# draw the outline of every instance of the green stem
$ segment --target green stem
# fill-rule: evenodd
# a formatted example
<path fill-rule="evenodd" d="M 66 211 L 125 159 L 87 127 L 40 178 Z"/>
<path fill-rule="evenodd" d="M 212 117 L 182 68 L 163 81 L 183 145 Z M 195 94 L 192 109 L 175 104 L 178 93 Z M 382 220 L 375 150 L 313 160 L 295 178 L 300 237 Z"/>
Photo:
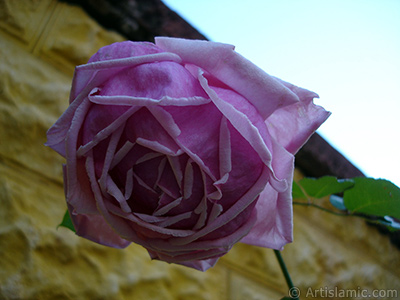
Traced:
<path fill-rule="evenodd" d="M 287 269 L 280 251 L 278 250 L 274 250 L 274 252 L 278 261 L 279 264 L 282 271 L 287 284 L 289 289 L 289 295 L 292 299 L 296 300 L 300 300 L 299 299 L 295 294 L 295 293 L 297 290 L 298 289 L 294 286 L 289 273 Z"/>

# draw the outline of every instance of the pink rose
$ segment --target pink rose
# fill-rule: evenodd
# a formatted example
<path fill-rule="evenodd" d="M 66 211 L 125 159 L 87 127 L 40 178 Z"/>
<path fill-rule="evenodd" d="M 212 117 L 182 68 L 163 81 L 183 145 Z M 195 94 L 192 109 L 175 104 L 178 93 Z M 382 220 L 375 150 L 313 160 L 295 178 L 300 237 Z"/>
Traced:
<path fill-rule="evenodd" d="M 107 246 L 122 248 L 134 241 L 147 249 L 151 258 L 184 265 L 204 271 L 215 264 L 218 258 L 228 252 L 235 243 L 239 241 L 254 245 L 277 249 L 292 241 L 292 206 L 291 189 L 294 164 L 294 154 L 329 115 L 324 109 L 313 104 L 314 93 L 297 87 L 270 76 L 235 52 L 233 46 L 211 42 L 159 37 L 154 44 L 129 41 L 110 45 L 100 49 L 86 64 L 76 67 L 70 98 L 70 106 L 48 132 L 48 145 L 67 159 L 64 168 L 66 199 L 71 217 L 78 235 Z"/>

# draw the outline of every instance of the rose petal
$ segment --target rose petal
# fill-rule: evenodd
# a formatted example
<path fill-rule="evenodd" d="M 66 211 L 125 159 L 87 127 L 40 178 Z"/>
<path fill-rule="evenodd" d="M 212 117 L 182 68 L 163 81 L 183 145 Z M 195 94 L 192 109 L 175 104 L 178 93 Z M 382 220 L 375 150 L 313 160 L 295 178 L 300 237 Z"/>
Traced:
<path fill-rule="evenodd" d="M 107 97 L 119 97 L 122 101 L 126 101 L 126 97 L 131 97 L 132 101 L 136 101 L 138 104 L 151 105 L 157 104 L 164 105 L 169 104 L 181 106 L 185 106 L 207 101 L 206 95 L 200 86 L 196 78 L 183 66 L 177 63 L 168 61 L 148 63 L 126 68 L 105 82 L 102 86 L 102 90 L 101 95 Z M 139 102 L 144 99 L 147 101 Z M 150 101 L 145 99 L 151 99 Z"/>
<path fill-rule="evenodd" d="M 211 258 L 213 259 L 199 260 L 195 260 L 183 262 L 180 262 L 179 264 L 205 272 L 206 271 L 217 263 L 218 259 L 219 258 Z"/>
<path fill-rule="evenodd" d="M 254 201 L 264 188 L 269 174 L 268 170 L 265 168 L 263 172 L 260 176 L 256 183 L 252 186 L 250 190 L 239 199 L 226 211 L 219 216 L 216 220 L 212 222 L 202 229 L 191 235 L 187 237 L 171 240 L 171 244 L 176 245 L 185 245 L 191 243 L 196 240 L 210 233 L 215 231 L 232 220 L 250 205 Z"/>
<path fill-rule="evenodd" d="M 217 263 L 218 259 L 219 258 L 211 258 L 213 259 L 197 260 L 193 260 L 189 261 L 181 262 L 179 264 L 205 272 L 207 270 L 212 267 Z M 148 252 L 151 258 L 154 259 L 160 259 L 155 251 L 148 250 Z"/>
<path fill-rule="evenodd" d="M 155 99 L 144 97 L 122 96 L 111 96 L 93 95 L 89 96 L 89 100 L 94 103 L 104 105 L 108 105 L 131 106 L 135 105 L 142 106 L 156 105 L 165 106 L 180 106 L 178 107 L 187 106 L 193 106 L 206 104 L 210 102 L 210 99 L 198 96 L 188 97 L 176 98 L 165 96 L 159 99 Z"/>
<path fill-rule="evenodd" d="M 180 110 L 176 111 L 172 111 L 173 107 L 164 108 L 158 107 L 150 107 L 148 108 L 163 127 L 175 140 L 176 144 L 194 161 L 199 165 L 204 172 L 214 180 L 217 178 L 215 176 L 216 170 L 211 171 L 210 167 L 216 168 L 214 167 L 218 166 L 214 163 L 206 164 L 204 160 L 208 158 L 214 162 L 218 161 L 217 154 L 214 148 L 209 146 L 212 143 L 207 140 L 214 140 L 218 138 L 218 134 L 214 136 L 213 132 L 218 132 L 218 125 L 216 128 L 212 124 L 216 122 L 211 109 L 209 110 L 203 107 L 208 105 L 201 105 L 203 106 L 187 107 L 184 112 Z M 197 129 L 199 125 L 203 126 L 203 131 L 206 135 L 199 134 Z M 206 125 L 210 132 L 206 131 Z M 216 117 L 218 123 L 218 114 Z M 197 124 L 197 126 L 192 125 Z"/>
<path fill-rule="evenodd" d="M 115 128 L 115 130 L 111 135 L 111 137 L 109 141 L 104 160 L 102 163 L 103 167 L 100 178 L 99 179 L 99 184 L 102 189 L 103 193 L 104 193 L 106 189 L 104 188 L 108 185 L 107 181 L 109 181 L 109 173 L 111 164 L 116 150 L 121 136 L 124 128 L 121 125 L 119 128 Z"/>
<path fill-rule="evenodd" d="M 85 89 L 67 109 L 56 122 L 47 132 L 47 141 L 45 145 L 50 147 L 62 156 L 65 157 L 66 155 L 65 143 L 67 136 L 68 131 L 72 124 L 71 124 L 76 112 L 79 108 L 83 102 L 87 101 L 87 94 L 85 94 L 85 91 L 90 92 L 91 88 L 89 87 Z"/>
<path fill-rule="evenodd" d="M 129 228 L 132 233 L 128 240 L 134 241 L 142 245 L 147 248 L 151 248 L 150 244 L 145 241 L 154 238 L 164 238 L 164 239 L 176 237 L 185 237 L 193 234 L 193 230 L 179 229 L 175 229 L 163 228 L 143 221 L 134 214 L 128 213 L 123 212 L 120 208 L 111 203 L 107 202 L 102 209 L 106 212 L 106 216 L 108 217 L 112 214 L 115 218 L 113 221 L 119 220 L 121 223 L 123 220 L 124 224 L 129 221 Z M 134 232 L 140 233 L 144 236 L 146 240 L 141 240 L 135 239 L 136 233 L 133 237 Z M 116 227 L 112 226 L 117 230 L 119 230 L 119 225 L 115 223 Z M 122 236 L 126 236 L 126 234 L 121 234 Z M 120 229 L 124 229 L 125 225 Z"/>
<path fill-rule="evenodd" d="M 156 37 L 155 40 L 156 45 L 166 51 L 177 54 L 182 58 L 183 62 L 193 64 L 207 71 L 220 80 L 242 95 L 254 105 L 265 120 L 270 115 L 277 109 L 299 101 L 296 95 L 279 82 L 249 61 L 234 51 L 234 46 L 230 45 L 206 41 L 181 39 L 162 37 Z"/>
<path fill-rule="evenodd" d="M 137 138 L 136 143 L 140 145 L 150 149 L 158 153 L 161 153 L 166 155 L 175 156 L 182 154 L 182 150 L 180 149 L 176 150 L 174 149 L 170 149 L 166 146 L 157 141 L 147 140 L 143 138 Z"/>
<path fill-rule="evenodd" d="M 265 140 L 260 132 L 259 128 L 254 125 L 248 117 L 248 115 L 243 113 L 230 103 L 226 101 L 222 99 L 235 99 L 239 102 L 242 97 L 236 94 L 232 91 L 221 89 L 216 87 L 212 88 L 208 85 L 207 79 L 203 75 L 200 69 L 199 72 L 199 81 L 204 89 L 221 112 L 230 122 L 235 128 L 250 144 L 260 157 L 263 162 L 270 170 L 272 177 L 270 183 L 277 189 L 286 190 L 287 186 L 285 178 L 277 178 L 271 165 L 272 155 Z M 245 105 L 246 101 L 242 101 L 242 105 Z M 223 98 L 220 98 L 221 94 Z"/>
<path fill-rule="evenodd" d="M 163 205 L 158 207 L 154 213 L 153 215 L 156 216 L 161 216 L 166 214 L 173 208 L 181 204 L 183 198 L 181 197 L 179 197 L 174 200 Z M 160 201 L 161 203 L 161 198 Z"/>
<path fill-rule="evenodd" d="M 87 121 L 85 125 L 87 125 L 87 130 L 85 127 L 83 132 L 84 136 L 84 140 L 90 140 L 87 144 L 80 146 L 77 152 L 77 156 L 82 156 L 102 141 L 108 137 L 113 134 L 113 132 L 119 128 L 136 112 L 141 108 L 136 107 L 132 107 L 127 110 L 119 116 L 117 117 L 108 125 L 106 119 L 112 118 L 112 114 L 107 114 L 102 108 L 96 107 L 94 112 L 91 112 L 86 118 Z M 96 115 L 96 122 L 90 119 L 92 115 Z"/>
<path fill-rule="evenodd" d="M 100 238 L 96 239 L 96 235 L 91 236 L 91 240 L 95 241 L 95 242 L 113 247 L 114 242 L 119 240 L 120 242 L 116 243 L 116 248 L 124 240 L 141 244 L 141 245 L 146 246 L 147 244 L 144 240 L 140 239 L 136 233 L 125 219 L 121 218 L 110 212 L 109 207 L 110 203 L 103 201 L 105 200 L 98 185 L 95 174 L 95 168 L 93 159 L 91 155 L 89 155 L 86 160 L 86 169 L 96 201 L 98 210 L 104 219 L 105 234 L 103 235 L 98 232 Z M 86 234 L 89 234 L 91 231 L 85 229 L 86 225 L 82 223 L 82 230 L 79 235 L 86 238 Z M 113 230 L 107 230 L 106 224 Z M 93 228 L 93 235 L 95 232 L 96 228 Z M 78 229 L 76 226 L 75 228 L 78 233 Z"/>
<path fill-rule="evenodd" d="M 289 185 L 288 189 L 282 192 L 276 190 L 269 184 L 260 195 L 257 203 L 255 209 L 257 213 L 257 219 L 256 223 L 248 235 L 243 238 L 242 242 L 253 245 L 281 250 L 284 245 L 292 241 L 293 214 L 292 209 L 292 186 L 294 167 L 294 157 L 281 146 L 274 141 L 273 146 L 274 155 L 273 166 L 278 177 L 287 178 Z"/>
<path fill-rule="evenodd" d="M 313 98 L 317 96 L 315 93 L 306 90 L 280 80 L 286 86 L 296 93 L 301 101 L 295 104 L 287 106 L 276 111 L 265 121 L 272 136 L 292 154 L 296 153 L 305 143 L 308 139 L 330 115 L 332 113 L 325 111 L 323 107 L 318 106 L 313 103 Z"/>
<path fill-rule="evenodd" d="M 83 160 L 78 160 L 76 165 L 77 175 L 77 180 L 80 184 L 80 186 L 71 192 L 68 192 L 69 183 L 67 172 L 67 166 L 63 164 L 63 171 L 64 187 L 65 197 L 68 205 L 74 204 L 75 212 L 83 214 L 94 214 L 98 213 L 95 200 L 93 193 L 91 189 L 91 185 L 86 173 L 85 164 Z M 81 201 L 81 199 L 85 199 L 85 201 Z"/>
<path fill-rule="evenodd" d="M 151 63 L 155 61 L 170 61 L 179 62 L 182 60 L 176 54 L 170 53 L 156 53 L 147 55 L 121 58 L 115 58 L 102 61 L 90 62 L 87 64 L 81 65 L 76 67 L 74 75 L 70 97 L 70 104 L 76 98 L 78 94 L 85 90 L 90 86 L 94 87 L 99 86 L 108 79 L 113 77 L 127 67 L 131 68 L 146 63 Z M 96 80 L 95 86 L 93 83 L 93 73 L 101 80 Z M 120 44 L 120 48 L 128 46 L 128 44 Z"/>
<path fill-rule="evenodd" d="M 117 59 L 133 57 L 148 55 L 162 52 L 162 50 L 153 43 L 147 42 L 142 42 L 122 41 L 124 42 L 119 42 L 108 45 L 101 48 L 89 59 L 88 63 L 99 61 L 105 61 L 113 59 Z"/>
<path fill-rule="evenodd" d="M 111 247 L 118 248 L 124 248 L 128 246 L 131 242 L 122 238 L 112 230 L 112 229 L 106 222 L 102 215 L 78 214 L 74 213 L 74 210 L 72 206 L 69 206 L 69 210 L 73 212 L 70 213 L 73 224 L 77 235 L 85 238 L 97 243 Z"/>
<path fill-rule="evenodd" d="M 232 245 L 241 240 L 251 229 L 253 227 L 256 220 L 255 212 L 253 211 L 249 218 L 234 231 L 229 234 L 223 236 L 219 238 L 211 239 L 199 240 L 183 245 L 176 245 L 168 239 L 156 239 L 152 240 L 152 250 L 167 255 L 172 258 L 184 254 L 193 253 L 199 251 L 203 251 L 215 249 L 219 249 L 224 248 L 227 252 L 232 246 Z"/>
<path fill-rule="evenodd" d="M 128 213 L 133 212 L 127 202 L 127 200 L 119 188 L 115 183 L 110 176 L 107 176 L 104 189 L 105 189 L 104 193 L 108 193 L 110 195 L 116 200 L 119 202 L 121 208 L 124 212 Z"/>
<path fill-rule="evenodd" d="M 224 116 L 221 121 L 220 127 L 219 140 L 219 161 L 220 177 L 222 178 L 232 170 L 231 153 L 232 149 L 231 148 L 230 136 L 230 132 L 228 128 L 227 120 Z"/>
<path fill-rule="evenodd" d="M 164 168 L 159 170 L 159 175 L 160 173 L 159 179 L 157 183 L 158 188 L 166 194 L 175 199 L 181 196 L 181 186 L 177 183 L 172 170 L 169 164 L 166 163 L 167 160 L 164 156 L 163 161 L 164 165 L 165 164 Z"/>
<path fill-rule="evenodd" d="M 225 255 L 229 250 L 230 249 L 222 248 L 215 248 L 217 249 L 213 249 L 202 251 L 198 251 L 193 253 L 189 253 L 178 255 L 172 257 L 165 254 L 161 252 L 157 252 L 158 259 L 159 259 L 166 262 L 173 263 L 177 263 L 189 261 L 203 260 L 206 259 L 218 257 Z"/>
<path fill-rule="evenodd" d="M 86 172 L 85 171 L 85 164 L 84 160 L 78 159 L 76 155 L 76 145 L 79 134 L 79 130 L 90 107 L 90 103 L 86 98 L 77 109 L 71 122 L 71 131 L 68 136 L 65 143 L 67 164 L 66 171 L 66 182 L 67 186 L 66 191 L 67 191 L 66 196 L 67 203 L 73 206 L 77 213 L 90 213 L 97 212 L 95 205 L 92 191 L 89 191 L 89 184 Z M 82 199 L 87 199 L 87 201 L 82 201 Z"/>
<path fill-rule="evenodd" d="M 101 62 L 89 63 L 85 65 L 77 66 L 74 74 L 70 96 L 70 106 L 49 130 L 48 129 L 47 136 L 48 140 L 46 144 L 65 157 L 65 153 L 64 142 L 66 138 L 67 132 L 70 126 L 76 109 L 80 106 L 82 102 L 90 93 L 93 89 L 98 87 L 108 79 L 111 78 L 126 67 L 131 67 L 145 63 L 150 62 L 166 60 L 179 62 L 180 58 L 174 54 L 170 53 L 160 53 L 158 54 L 152 54 L 136 57 L 129 57 L 115 61 L 111 60 Z M 138 48 L 128 43 L 119 43 L 118 48 L 123 49 L 128 48 L 132 50 Z M 111 57 L 105 53 L 104 53 L 104 57 Z M 100 51 L 106 52 L 107 48 Z"/>
<path fill-rule="evenodd" d="M 123 158 L 130 152 L 133 147 L 134 147 L 135 143 L 133 143 L 128 140 L 124 144 L 115 154 L 111 163 L 110 168 L 111 169 L 113 169 L 116 165 L 120 163 Z M 152 156 L 151 158 L 153 158 Z"/>

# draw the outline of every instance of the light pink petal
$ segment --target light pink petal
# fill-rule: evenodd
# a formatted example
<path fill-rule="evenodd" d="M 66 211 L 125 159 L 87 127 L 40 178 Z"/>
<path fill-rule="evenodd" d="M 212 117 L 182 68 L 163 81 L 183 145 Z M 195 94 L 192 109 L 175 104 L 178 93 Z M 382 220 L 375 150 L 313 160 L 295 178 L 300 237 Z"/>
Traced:
<path fill-rule="evenodd" d="M 276 188 L 282 190 L 286 190 L 287 184 L 284 178 L 277 178 L 271 165 L 272 157 L 271 152 L 263 136 L 258 127 L 256 127 L 246 114 L 239 110 L 231 103 L 222 99 L 233 99 L 229 101 L 241 102 L 241 97 L 232 91 L 215 87 L 211 88 L 208 84 L 207 80 L 202 73 L 199 69 L 199 79 L 200 83 L 215 105 L 233 126 L 253 148 L 257 153 L 262 161 L 270 170 L 272 177 L 270 183 Z M 242 105 L 245 105 L 246 101 L 242 101 Z"/>
<path fill-rule="evenodd" d="M 82 214 L 78 214 L 74 213 L 72 206 L 70 206 L 71 216 L 72 221 L 77 235 L 85 238 L 97 243 L 111 247 L 118 248 L 124 248 L 128 246 L 131 242 L 127 240 L 120 238 L 120 236 L 114 232 L 110 226 L 106 222 L 102 215 Z"/>
<path fill-rule="evenodd" d="M 169 135 L 174 138 L 176 143 L 191 159 L 197 163 L 204 172 L 209 176 L 215 180 L 218 171 L 214 169 L 218 166 L 218 157 L 214 146 L 213 140 L 218 140 L 218 134 L 215 135 L 214 132 L 218 133 L 218 127 L 213 126 L 218 120 L 219 114 L 215 115 L 215 111 L 208 110 L 210 104 L 205 104 L 207 105 L 188 107 L 184 110 L 171 107 L 164 108 L 160 107 L 150 107 L 148 108 Z M 202 131 L 196 130 L 201 127 Z M 197 127 L 192 125 L 197 123 Z M 214 168 L 213 171 L 209 168 Z"/>
<path fill-rule="evenodd" d="M 230 132 L 230 143 L 232 148 L 231 155 L 231 159 L 232 171 L 213 183 L 213 186 L 220 192 L 222 197 L 216 202 L 222 205 L 226 209 L 232 206 L 245 192 L 251 188 L 253 184 L 257 181 L 265 166 L 253 148 L 232 125 L 228 123 L 228 128 Z"/>
<path fill-rule="evenodd" d="M 68 183 L 67 166 L 63 164 L 63 169 L 64 187 L 65 197 L 68 205 L 72 205 L 69 203 L 73 203 L 76 207 L 75 211 L 84 214 L 94 214 L 98 213 L 94 196 L 92 191 L 90 182 L 86 172 L 85 164 L 83 160 L 78 160 L 76 167 L 77 173 L 76 178 L 80 183 L 79 187 L 72 192 L 68 192 Z M 85 201 L 81 201 L 81 199 L 85 199 Z"/>
<path fill-rule="evenodd" d="M 162 105 L 170 105 L 186 106 L 191 104 L 198 105 L 199 102 L 207 102 L 207 99 L 197 80 L 185 67 L 178 63 L 169 61 L 164 61 L 160 62 L 156 62 L 143 64 L 132 67 L 126 68 L 105 82 L 101 88 L 101 96 L 109 97 L 118 96 L 123 103 L 128 103 L 128 99 L 123 97 L 131 97 L 131 102 L 146 105 L 146 101 L 150 105 L 157 104 L 157 100 L 159 100 L 158 104 Z M 106 98 L 105 101 L 111 100 Z"/>
<path fill-rule="evenodd" d="M 257 222 L 248 235 L 243 238 L 241 242 L 252 245 L 274 249 L 278 250 L 282 250 L 285 244 L 292 242 L 292 228 L 293 224 L 292 218 L 291 205 L 288 203 L 292 201 L 291 194 L 291 188 L 286 192 L 278 193 L 269 184 L 260 195 L 260 199 L 255 209 L 257 213 Z"/>
<path fill-rule="evenodd" d="M 309 138 L 330 115 L 330 112 L 325 111 L 325 109 L 313 103 L 313 98 L 318 96 L 316 94 L 307 90 L 300 88 L 288 83 L 280 81 L 285 85 L 298 95 L 298 96 L 301 101 L 295 104 L 287 106 L 278 110 L 266 120 L 267 127 L 273 137 L 291 153 L 295 154 L 305 143 Z"/>
<path fill-rule="evenodd" d="M 222 248 L 216 248 L 214 249 L 206 250 L 202 251 L 198 251 L 193 253 L 188 253 L 174 256 L 170 256 L 165 254 L 161 252 L 157 252 L 157 255 L 160 260 L 171 263 L 177 263 L 189 261 L 203 260 L 211 258 L 218 257 L 225 255 L 228 251 L 228 249 Z"/>
<path fill-rule="evenodd" d="M 286 178 L 289 185 L 286 191 L 277 191 L 269 184 L 260 195 L 257 203 L 255 209 L 257 213 L 257 219 L 256 223 L 248 235 L 241 242 L 253 245 L 276 249 L 280 250 L 286 244 L 292 241 L 292 229 L 293 225 L 292 204 L 292 186 L 294 167 L 294 157 L 282 147 L 274 142 L 274 157 L 273 166 L 275 171 L 280 178 Z"/>
<path fill-rule="evenodd" d="M 178 263 L 182 265 L 204 272 L 215 265 L 217 263 L 218 259 L 219 258 L 211 258 L 213 259 L 197 260 L 192 260 Z M 160 259 L 157 253 L 148 249 L 149 254 L 152 259 L 155 259 L 160 260 Z"/>
<path fill-rule="evenodd" d="M 222 99 L 230 99 L 240 97 L 231 91 L 218 88 L 210 88 L 206 79 L 202 74 L 199 74 L 199 80 L 202 86 L 208 94 L 217 108 L 234 127 L 250 144 L 259 155 L 265 165 L 269 166 L 272 159 L 271 154 L 257 127 L 249 120 L 248 116 L 237 109 L 230 103 Z"/>
<path fill-rule="evenodd" d="M 98 70 L 130 67 L 148 63 L 151 63 L 163 61 L 168 61 L 180 63 L 181 61 L 179 56 L 175 54 L 166 52 L 161 52 L 157 53 L 139 55 L 131 54 L 126 57 L 118 57 L 112 52 L 112 58 L 94 61 L 93 57 L 89 60 L 87 64 L 79 65 L 77 70 Z M 122 42 L 117 46 L 120 48 L 126 47 L 129 48 L 137 48 L 137 44 L 131 43 Z M 104 47 L 103 50 L 108 47 Z"/>
<path fill-rule="evenodd" d="M 182 154 L 182 150 L 181 149 L 175 150 L 177 149 L 171 149 L 164 145 L 163 145 L 157 141 L 148 140 L 143 138 L 137 138 L 136 141 L 137 145 L 138 144 L 154 151 L 157 153 L 161 153 L 166 155 L 175 156 Z"/>
<path fill-rule="evenodd" d="M 213 259 L 199 260 L 195 260 L 183 262 L 179 263 L 179 264 L 205 272 L 206 271 L 217 263 L 218 259 L 219 258 L 211 258 Z"/>
<path fill-rule="evenodd" d="M 134 106 L 132 105 L 143 106 L 155 105 L 166 106 L 177 106 L 181 107 L 185 106 L 202 105 L 210 102 L 210 100 L 206 98 L 198 96 L 188 97 L 175 98 L 167 96 L 164 96 L 160 99 L 154 99 L 146 97 L 120 96 L 111 96 L 93 95 L 89 96 L 89 100 L 94 103 L 104 105 Z"/>
<path fill-rule="evenodd" d="M 66 155 L 65 142 L 67 135 L 69 129 L 70 129 L 72 121 L 76 112 L 76 111 L 85 100 L 87 101 L 87 95 L 85 92 L 89 93 L 92 89 L 90 88 L 85 89 L 67 109 L 56 122 L 47 132 L 47 141 L 45 145 L 50 147 L 62 156 L 65 157 Z"/>
<path fill-rule="evenodd" d="M 181 133 L 181 131 L 179 127 L 175 122 L 172 116 L 163 109 L 160 107 L 149 107 L 148 109 L 164 129 L 170 136 L 174 138 L 178 137 Z"/>
<path fill-rule="evenodd" d="M 157 53 L 153 54 L 149 54 L 140 56 L 121 58 L 115 58 L 102 61 L 91 62 L 76 67 L 74 75 L 70 97 L 70 103 L 72 103 L 79 93 L 91 86 L 93 87 L 98 86 L 106 80 L 113 77 L 125 68 L 132 67 L 147 63 L 152 63 L 155 61 L 169 61 L 180 62 L 180 58 L 176 55 L 172 53 Z M 93 77 L 96 76 L 101 80 L 96 80 L 97 85 L 93 85 Z M 122 42 L 120 46 L 124 47 Z"/>
<path fill-rule="evenodd" d="M 65 151 L 64 142 L 72 121 L 75 111 L 94 88 L 98 87 L 106 81 L 113 77 L 125 68 L 137 66 L 141 64 L 157 61 L 165 61 L 180 62 L 180 58 L 176 55 L 172 53 L 157 53 L 162 51 L 155 46 L 150 44 L 141 44 L 129 42 L 118 43 L 102 48 L 90 59 L 88 64 L 77 66 L 75 70 L 72 85 L 70 96 L 70 105 L 68 108 L 52 127 L 48 130 L 47 135 L 48 140 L 46 144 L 61 155 L 65 157 Z M 111 56 L 116 59 L 110 59 Z"/>
<path fill-rule="evenodd" d="M 183 62 L 196 65 L 207 71 L 214 76 L 248 99 L 257 109 L 264 119 L 271 115 L 276 109 L 299 101 L 296 95 L 279 82 L 252 63 L 234 51 L 234 46 L 218 43 L 205 41 L 181 39 L 162 37 L 156 37 L 155 41 L 157 46 L 166 51 L 177 54 L 182 58 Z"/>
<path fill-rule="evenodd" d="M 86 99 L 77 109 L 71 122 L 71 128 L 66 140 L 66 157 L 67 161 L 66 174 L 66 182 L 67 188 L 66 199 L 69 204 L 73 206 L 77 213 L 91 213 L 95 211 L 97 212 L 93 199 L 93 194 L 90 190 L 88 178 L 85 169 L 85 163 L 83 159 L 78 159 L 76 155 L 76 146 L 79 132 L 87 112 L 90 107 L 90 103 Z M 87 201 L 82 201 L 83 198 Z"/>
<path fill-rule="evenodd" d="M 89 59 L 88 63 L 100 61 L 106 61 L 112 59 L 117 59 L 148 55 L 164 52 L 153 43 L 148 42 L 144 42 L 122 41 L 124 42 L 119 42 L 108 45 L 101 48 Z"/>

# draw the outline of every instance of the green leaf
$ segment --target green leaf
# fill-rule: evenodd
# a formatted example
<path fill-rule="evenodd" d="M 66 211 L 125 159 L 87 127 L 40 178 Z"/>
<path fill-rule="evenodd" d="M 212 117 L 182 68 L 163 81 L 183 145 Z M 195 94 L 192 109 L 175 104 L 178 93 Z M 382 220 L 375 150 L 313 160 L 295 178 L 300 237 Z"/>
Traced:
<path fill-rule="evenodd" d="M 320 198 L 334 194 L 341 193 L 346 190 L 352 187 L 354 184 L 353 180 L 349 179 L 344 179 L 340 180 L 335 177 L 331 176 L 325 176 L 317 179 L 313 178 L 304 178 L 299 181 L 299 184 L 304 190 L 308 195 L 314 198 Z"/>
<path fill-rule="evenodd" d="M 308 199 L 308 198 L 304 193 L 298 184 L 294 181 L 293 180 L 292 193 L 292 197 L 295 199 Z"/>
<path fill-rule="evenodd" d="M 56 227 L 65 227 L 73 231 L 73 232 L 77 232 L 76 231 L 74 227 L 73 223 L 70 217 L 70 215 L 68 209 L 64 215 L 62 222 Z"/>
<path fill-rule="evenodd" d="M 344 203 L 348 210 L 355 212 L 368 214 L 378 216 L 390 216 L 400 219 L 400 188 L 389 181 L 384 179 L 362 178 L 354 178 L 355 184 L 353 188 L 345 191 L 344 194 Z"/>

